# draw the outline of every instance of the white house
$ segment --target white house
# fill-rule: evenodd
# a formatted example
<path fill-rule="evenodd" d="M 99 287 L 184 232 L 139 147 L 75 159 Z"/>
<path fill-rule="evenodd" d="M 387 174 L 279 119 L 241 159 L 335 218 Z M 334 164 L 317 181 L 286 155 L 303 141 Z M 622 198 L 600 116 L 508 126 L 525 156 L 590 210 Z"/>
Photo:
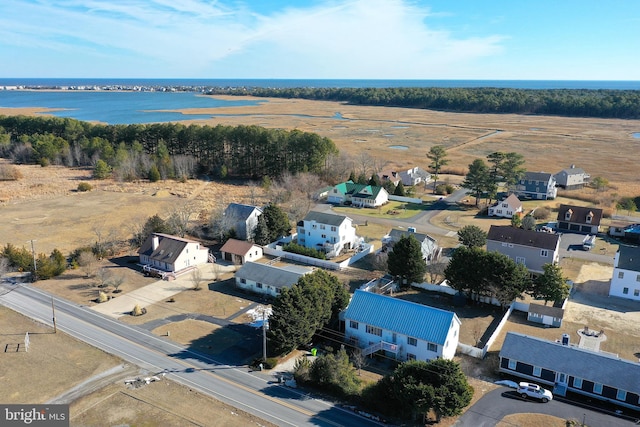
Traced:
<path fill-rule="evenodd" d="M 199 242 L 170 235 L 159 233 L 152 233 L 144 242 L 138 252 L 140 263 L 148 269 L 166 272 L 177 272 L 195 266 L 209 262 L 209 250 Z"/>
<path fill-rule="evenodd" d="M 610 286 L 609 295 L 633 300 L 640 301 L 640 248 L 620 245 L 614 259 L 614 267 L 613 274 Z"/>
<path fill-rule="evenodd" d="M 399 360 L 430 360 L 436 358 L 453 359 L 459 340 L 460 321 L 455 313 L 387 296 L 356 290 L 344 314 L 346 340 L 360 348 L 365 356 L 379 351 L 383 351 Z"/>
<path fill-rule="evenodd" d="M 393 229 L 386 235 L 382 237 L 381 242 L 383 246 L 381 250 L 385 251 L 392 250 L 393 246 L 399 241 L 401 237 L 412 235 L 416 238 L 421 245 L 421 250 L 424 261 L 428 264 L 437 258 L 439 253 L 439 248 L 436 240 L 426 234 L 421 233 L 417 233 L 415 227 L 408 227 L 408 230 Z"/>
<path fill-rule="evenodd" d="M 351 181 L 338 184 L 332 188 L 328 194 L 327 199 L 328 203 L 342 204 L 349 203 L 354 206 L 365 207 L 377 207 L 387 203 L 389 194 L 383 187 L 361 184 L 356 184 Z"/>
<path fill-rule="evenodd" d="M 311 211 L 297 225 L 297 243 L 305 247 L 320 250 L 326 253 L 329 258 L 337 256 L 344 250 L 354 249 L 357 241 L 356 230 L 352 223 L 352 219 L 347 216 L 321 212 Z"/>
<path fill-rule="evenodd" d="M 575 165 L 571 165 L 571 167 L 563 170 L 555 174 L 554 177 L 557 183 L 557 186 L 568 190 L 583 188 L 590 180 L 590 175 L 580 168 L 576 168 Z"/>
<path fill-rule="evenodd" d="M 257 225 L 259 216 L 263 213 L 262 209 L 254 206 L 235 203 L 230 203 L 225 210 L 224 217 L 225 226 L 235 230 L 237 238 L 241 240 L 252 240 L 254 231 Z"/>
<path fill-rule="evenodd" d="M 377 174 L 381 181 L 382 182 L 391 181 L 395 186 L 400 182 L 402 182 L 404 186 L 414 186 L 423 183 L 428 183 L 431 177 L 430 173 L 416 166 L 408 169 L 398 171 L 392 170 L 382 171 Z"/>
<path fill-rule="evenodd" d="M 247 262 L 236 272 L 235 277 L 236 285 L 240 288 L 251 292 L 269 295 L 274 297 L 278 296 L 283 288 L 290 287 L 296 283 L 300 277 L 313 271 L 314 270 L 310 268 L 292 265 L 284 267 L 278 267 L 271 265 L 253 262 Z"/>
<path fill-rule="evenodd" d="M 488 216 L 495 216 L 507 218 L 512 218 L 514 214 L 523 212 L 522 204 L 518 198 L 515 194 L 508 195 L 508 197 L 501 201 L 495 202 L 497 203 L 488 208 Z"/>
<path fill-rule="evenodd" d="M 233 239 L 229 239 L 221 248 L 220 250 L 223 260 L 231 262 L 235 264 L 243 264 L 247 262 L 255 261 L 263 257 L 263 250 L 261 246 L 249 242 Z"/>

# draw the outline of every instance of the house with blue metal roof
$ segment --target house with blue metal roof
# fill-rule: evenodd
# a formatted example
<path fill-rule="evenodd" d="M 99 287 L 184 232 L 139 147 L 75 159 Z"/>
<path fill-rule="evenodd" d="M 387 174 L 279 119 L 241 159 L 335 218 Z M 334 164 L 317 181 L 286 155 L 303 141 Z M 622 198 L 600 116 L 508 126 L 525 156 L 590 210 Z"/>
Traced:
<path fill-rule="evenodd" d="M 453 359 L 459 340 L 460 321 L 456 314 L 452 312 L 383 295 L 357 290 L 344 313 L 345 329 L 345 337 L 351 344 L 361 349 L 364 356 L 378 352 L 382 352 L 401 361 L 412 360 L 430 360 L 436 358 Z"/>
<path fill-rule="evenodd" d="M 503 343 L 500 353 L 499 371 L 525 379 L 552 386 L 554 394 L 565 396 L 570 392 L 609 402 L 636 410 L 640 410 L 640 364 L 619 358 L 614 354 L 591 350 L 571 344 L 568 335 L 557 342 L 549 341 L 517 333 L 508 332 Z"/>

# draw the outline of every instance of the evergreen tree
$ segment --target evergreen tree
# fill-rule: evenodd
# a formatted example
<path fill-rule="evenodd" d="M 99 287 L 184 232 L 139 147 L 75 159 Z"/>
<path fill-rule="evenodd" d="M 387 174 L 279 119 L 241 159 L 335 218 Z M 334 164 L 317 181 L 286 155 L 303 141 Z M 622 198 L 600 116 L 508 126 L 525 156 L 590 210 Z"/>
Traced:
<path fill-rule="evenodd" d="M 270 235 L 267 223 L 264 215 L 259 215 L 257 223 L 254 233 L 253 239 L 256 244 L 261 245 L 266 245 L 270 243 Z"/>
<path fill-rule="evenodd" d="M 159 170 L 157 166 L 154 164 L 150 167 L 149 171 L 148 176 L 149 181 L 153 182 L 157 182 L 161 179 L 161 175 Z"/>
<path fill-rule="evenodd" d="M 532 215 L 527 215 L 523 218 L 522 219 L 521 224 L 521 228 L 525 230 L 534 230 L 536 226 L 536 222 L 535 217 L 534 219 Z"/>
<path fill-rule="evenodd" d="M 93 173 L 93 177 L 96 179 L 105 179 L 110 176 L 111 172 L 111 168 L 109 166 L 104 160 L 100 159 L 96 162 L 96 164 Z"/>
<path fill-rule="evenodd" d="M 469 171 L 465 177 L 464 181 L 462 183 L 462 187 L 471 190 L 475 197 L 475 202 L 476 208 L 479 204 L 479 201 L 483 193 L 492 191 L 494 185 L 491 181 L 488 167 L 482 159 L 475 159 L 469 166 Z"/>
<path fill-rule="evenodd" d="M 354 183 L 358 182 L 354 171 L 351 171 L 349 176 L 348 181 L 352 181 Z"/>
<path fill-rule="evenodd" d="M 487 233 L 476 225 L 468 225 L 461 228 L 458 232 L 458 239 L 461 244 L 469 248 L 474 247 L 482 247 L 486 244 L 487 238 Z"/>
<path fill-rule="evenodd" d="M 364 173 L 360 173 L 362 174 L 359 174 L 355 183 L 365 185 L 367 185 L 368 180 L 367 179 Z"/>
<path fill-rule="evenodd" d="M 262 216 L 264 216 L 269 233 L 269 242 L 274 241 L 284 236 L 287 236 L 291 234 L 291 224 L 286 213 L 278 206 L 272 203 L 270 203 L 264 208 Z"/>
<path fill-rule="evenodd" d="M 567 283 L 567 278 L 563 276 L 561 267 L 555 264 L 549 264 L 543 264 L 543 274 L 539 275 L 533 280 L 532 287 L 530 291 L 530 295 L 537 299 L 544 299 L 546 305 L 548 301 L 556 302 L 557 301 L 561 301 L 568 297 L 570 289 Z"/>
<path fill-rule="evenodd" d="M 437 145 L 432 147 L 428 153 L 427 152 L 427 156 L 431 161 L 429 166 L 433 172 L 433 181 L 434 179 L 433 189 L 434 195 L 436 192 L 436 188 L 437 184 L 438 176 L 443 166 L 444 166 L 450 162 L 446 158 L 447 154 L 445 149 L 442 145 Z"/>
<path fill-rule="evenodd" d="M 385 181 L 382 186 L 388 193 L 389 194 L 394 194 L 395 192 L 396 185 L 390 180 L 385 180 Z"/>
<path fill-rule="evenodd" d="M 406 194 L 404 186 L 402 182 L 403 181 L 399 181 L 397 186 L 395 188 L 393 194 L 397 196 L 405 196 Z"/>
<path fill-rule="evenodd" d="M 394 244 L 393 249 L 388 255 L 387 264 L 388 270 L 391 275 L 402 278 L 401 285 L 405 286 L 409 286 L 413 283 L 422 283 L 426 270 L 426 264 L 423 257 L 420 243 L 412 234 L 400 237 L 399 241 Z"/>
<path fill-rule="evenodd" d="M 368 185 L 375 186 L 381 186 L 380 178 L 379 178 L 377 174 L 372 174 L 372 175 L 368 182 Z"/>

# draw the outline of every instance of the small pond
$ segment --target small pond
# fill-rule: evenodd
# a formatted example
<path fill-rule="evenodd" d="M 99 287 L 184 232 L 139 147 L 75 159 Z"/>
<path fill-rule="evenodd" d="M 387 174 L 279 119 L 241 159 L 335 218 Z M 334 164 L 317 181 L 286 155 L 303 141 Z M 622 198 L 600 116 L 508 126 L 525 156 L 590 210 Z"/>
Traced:
<path fill-rule="evenodd" d="M 640 132 L 635 132 L 631 134 L 633 138 L 640 139 Z"/>
<path fill-rule="evenodd" d="M 392 145 L 388 147 L 392 149 L 404 150 L 408 150 L 409 147 L 404 145 Z"/>

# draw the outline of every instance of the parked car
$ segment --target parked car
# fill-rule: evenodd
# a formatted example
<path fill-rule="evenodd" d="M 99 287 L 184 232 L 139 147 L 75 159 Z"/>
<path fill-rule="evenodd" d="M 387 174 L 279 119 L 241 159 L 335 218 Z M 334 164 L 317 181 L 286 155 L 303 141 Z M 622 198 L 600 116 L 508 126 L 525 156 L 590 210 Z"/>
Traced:
<path fill-rule="evenodd" d="M 553 399 L 552 393 L 548 390 L 543 388 L 536 384 L 525 382 L 520 382 L 516 391 L 522 398 L 526 399 L 527 397 L 531 397 L 540 400 L 545 403 Z"/>

